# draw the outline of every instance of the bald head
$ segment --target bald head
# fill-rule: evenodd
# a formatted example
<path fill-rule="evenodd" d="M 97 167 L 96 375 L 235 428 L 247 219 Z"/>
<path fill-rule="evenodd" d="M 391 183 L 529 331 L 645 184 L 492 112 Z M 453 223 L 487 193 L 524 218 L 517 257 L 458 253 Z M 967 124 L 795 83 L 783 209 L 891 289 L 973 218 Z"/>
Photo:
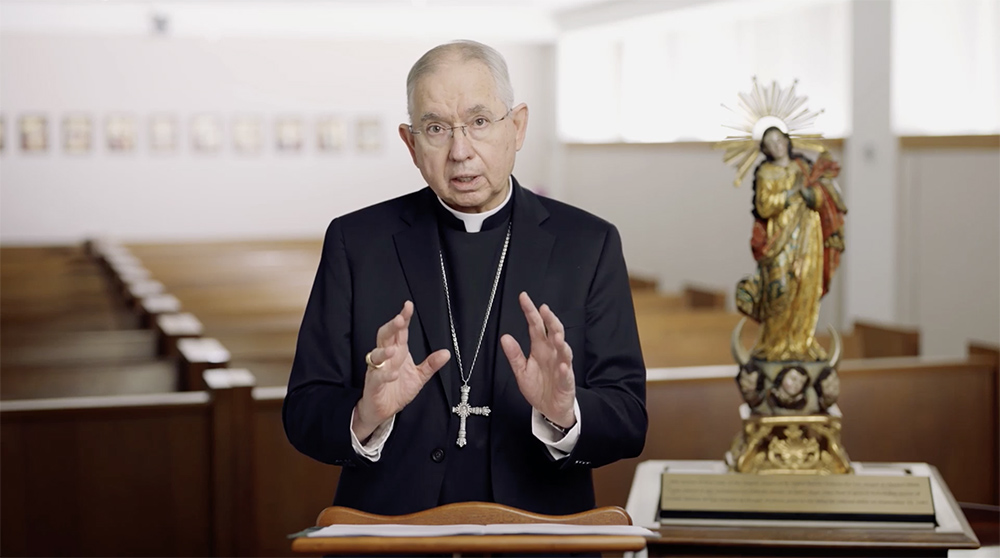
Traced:
<path fill-rule="evenodd" d="M 414 95 L 418 82 L 423 78 L 431 74 L 442 64 L 456 61 L 463 62 L 476 61 L 481 63 L 488 69 L 494 80 L 496 97 L 508 108 L 513 107 L 514 95 L 506 63 L 502 55 L 492 47 L 470 40 L 460 40 L 438 46 L 425 53 L 412 67 L 407 77 L 407 109 L 412 123 L 414 119 Z"/>

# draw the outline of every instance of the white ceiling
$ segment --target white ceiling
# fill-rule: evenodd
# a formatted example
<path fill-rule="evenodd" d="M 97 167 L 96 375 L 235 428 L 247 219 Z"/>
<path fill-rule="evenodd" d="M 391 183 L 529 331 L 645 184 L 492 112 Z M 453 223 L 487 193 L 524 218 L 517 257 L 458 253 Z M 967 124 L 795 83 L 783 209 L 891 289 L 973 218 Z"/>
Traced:
<path fill-rule="evenodd" d="M 290 0 L 200 0 L 0 0 L 0 31 L 7 33 L 53 33 L 103 35 L 132 35 L 155 34 L 155 20 L 164 22 L 167 36 L 203 36 L 214 38 L 229 36 L 265 36 L 339 38 L 408 38 L 449 39 L 457 34 L 489 40 L 553 42 L 561 30 L 682 7 L 713 0 Z"/>

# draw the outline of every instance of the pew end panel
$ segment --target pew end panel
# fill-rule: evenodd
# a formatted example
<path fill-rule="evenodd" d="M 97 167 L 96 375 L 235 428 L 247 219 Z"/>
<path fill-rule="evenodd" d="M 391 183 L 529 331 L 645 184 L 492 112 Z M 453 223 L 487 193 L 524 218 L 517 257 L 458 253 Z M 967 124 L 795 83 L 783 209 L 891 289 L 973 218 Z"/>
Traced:
<path fill-rule="evenodd" d="M 288 535 L 316 522 L 316 512 L 331 505 L 339 479 L 341 468 L 316 461 L 300 453 L 292 447 L 285 435 L 280 414 L 286 387 L 260 387 L 253 390 L 253 427 L 256 442 L 251 462 L 255 463 L 252 488 L 256 503 L 253 521 L 256 551 L 259 556 L 288 555 L 289 549 Z"/>
<path fill-rule="evenodd" d="M 174 313 L 162 314 L 156 317 L 155 326 L 158 342 L 158 354 L 171 358 L 176 358 L 180 356 L 178 345 L 180 339 L 201 337 L 204 332 L 204 327 L 194 314 L 186 313 Z"/>
<path fill-rule="evenodd" d="M 0 553 L 6 556 L 204 556 L 212 554 L 210 450 L 212 443 L 210 397 L 204 391 L 180 394 L 75 398 L 0 402 L 2 468 Z"/>
<path fill-rule="evenodd" d="M 231 357 L 229 351 L 217 340 L 213 338 L 184 338 L 177 341 L 179 355 L 178 362 L 178 391 L 192 391 L 206 389 L 204 374 L 207 370 L 219 368 L 228 368 Z"/>

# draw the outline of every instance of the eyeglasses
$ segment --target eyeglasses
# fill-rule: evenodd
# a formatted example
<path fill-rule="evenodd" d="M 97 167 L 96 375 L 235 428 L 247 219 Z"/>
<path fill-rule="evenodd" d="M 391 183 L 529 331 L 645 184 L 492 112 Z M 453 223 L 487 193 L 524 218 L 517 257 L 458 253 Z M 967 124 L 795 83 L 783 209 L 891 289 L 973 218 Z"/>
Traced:
<path fill-rule="evenodd" d="M 453 126 L 447 126 L 437 122 L 422 124 L 420 129 L 410 125 L 409 130 L 411 134 L 424 136 L 428 144 L 434 147 L 444 147 L 453 138 L 456 129 L 462 129 L 465 136 L 475 141 L 481 141 L 488 140 L 496 129 L 494 125 L 506 119 L 513 112 L 511 107 L 505 115 L 494 120 L 486 116 L 481 115 L 476 117 L 471 121 L 463 125 Z"/>

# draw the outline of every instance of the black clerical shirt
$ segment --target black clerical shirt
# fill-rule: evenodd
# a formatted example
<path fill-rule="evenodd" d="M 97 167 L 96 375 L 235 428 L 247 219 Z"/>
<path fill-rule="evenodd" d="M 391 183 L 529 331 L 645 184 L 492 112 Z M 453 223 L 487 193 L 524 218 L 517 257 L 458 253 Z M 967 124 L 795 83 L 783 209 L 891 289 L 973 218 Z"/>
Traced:
<path fill-rule="evenodd" d="M 463 375 L 469 379 L 471 406 L 491 406 L 493 402 L 494 368 L 501 333 L 498 328 L 505 270 L 501 274 L 483 340 L 477 358 L 476 351 L 513 209 L 513 198 L 502 209 L 484 221 L 480 233 L 466 232 L 464 223 L 442 207 L 438 207 L 439 228 L 453 316 L 464 371 L 458 374 L 458 360 L 454 354 L 446 366 L 453 367 L 451 394 L 454 401 L 459 401 Z M 447 451 L 447 477 L 456 481 L 443 483 L 439 505 L 463 501 L 493 501 L 490 465 L 490 421 L 503 419 L 492 414 L 488 417 L 473 415 L 467 418 L 467 446 L 452 445 Z M 449 440 L 457 440 L 460 418 L 452 412 L 449 427 Z M 475 364 L 469 376 L 474 357 Z"/>

